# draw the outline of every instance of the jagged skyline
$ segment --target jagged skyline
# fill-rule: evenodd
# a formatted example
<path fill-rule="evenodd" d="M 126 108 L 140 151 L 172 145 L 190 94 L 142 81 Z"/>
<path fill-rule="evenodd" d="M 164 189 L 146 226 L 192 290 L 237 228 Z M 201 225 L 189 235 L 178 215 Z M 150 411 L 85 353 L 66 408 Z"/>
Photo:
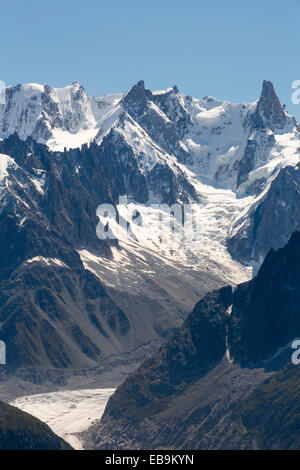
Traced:
<path fill-rule="evenodd" d="M 299 42 L 299 2 L 292 0 L 287 8 L 282 2 L 274 1 L 243 3 L 232 0 L 226 3 L 216 0 L 209 2 L 189 1 L 187 5 L 177 0 L 160 2 L 132 1 L 102 2 L 91 0 L 85 2 L 53 1 L 45 14 L 42 6 L 35 0 L 27 4 L 16 0 L 13 16 L 7 15 L 0 32 L 2 73 L 0 77 L 8 85 L 31 82 L 47 83 L 52 87 L 62 87 L 77 80 L 83 85 L 90 96 L 100 96 L 107 93 L 124 92 L 142 78 L 150 89 L 167 88 L 176 84 L 181 92 L 199 98 L 209 95 L 234 102 L 253 101 L 258 96 L 263 79 L 271 80 L 288 111 L 300 121 L 300 105 L 291 104 L 292 82 L 300 78 L 297 65 L 296 46 Z"/>

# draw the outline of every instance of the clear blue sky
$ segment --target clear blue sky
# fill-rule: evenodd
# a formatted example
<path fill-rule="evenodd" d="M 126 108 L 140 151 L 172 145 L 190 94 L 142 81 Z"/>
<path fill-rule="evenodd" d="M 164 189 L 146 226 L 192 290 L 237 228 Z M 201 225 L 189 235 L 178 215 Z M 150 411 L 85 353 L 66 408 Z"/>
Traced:
<path fill-rule="evenodd" d="M 176 84 L 182 92 L 197 97 L 208 95 L 237 102 L 255 100 L 260 92 L 262 79 L 272 80 L 282 102 L 286 104 L 288 111 L 300 120 L 300 105 L 291 104 L 291 82 L 300 78 L 300 0 L 254 0 L 250 1 L 226 0 L 93 0 L 9 1 L 2 1 L 0 35 L 1 43 L 1 79 L 10 84 L 25 82 L 47 83 L 51 86 L 63 86 L 76 80 L 82 83 L 90 95 L 99 96 L 106 93 L 123 92 L 140 79 L 144 79 L 147 87 L 151 89 L 162 89 Z"/>

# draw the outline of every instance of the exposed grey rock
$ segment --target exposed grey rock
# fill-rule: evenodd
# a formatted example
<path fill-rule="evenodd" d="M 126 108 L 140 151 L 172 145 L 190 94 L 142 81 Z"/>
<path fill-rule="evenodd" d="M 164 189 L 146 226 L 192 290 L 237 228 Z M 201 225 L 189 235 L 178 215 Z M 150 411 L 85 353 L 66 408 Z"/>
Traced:
<path fill-rule="evenodd" d="M 271 248 L 277 249 L 283 246 L 287 242 L 293 231 L 299 230 L 300 210 L 299 188 L 300 180 L 300 172 L 299 167 L 286 166 L 282 168 L 274 179 L 265 195 L 251 209 L 233 228 L 233 233 L 228 240 L 228 248 L 230 253 L 236 258 L 244 262 L 254 261 L 261 262 Z"/>
<path fill-rule="evenodd" d="M 175 336 L 126 380 L 110 398 L 100 423 L 92 427 L 86 435 L 87 447 L 106 449 L 160 449 L 164 448 L 187 449 L 218 449 L 279 447 L 283 445 L 293 447 L 293 434 L 298 419 L 291 421 L 288 436 L 272 425 L 272 403 L 268 402 L 266 409 L 261 398 L 263 391 L 270 388 L 267 381 L 277 368 L 290 363 L 292 350 L 283 358 L 285 362 L 274 362 L 273 357 L 278 350 L 300 335 L 300 317 L 299 304 L 300 282 L 299 272 L 300 254 L 300 233 L 296 232 L 285 247 L 276 252 L 271 251 L 255 279 L 238 286 L 233 292 L 230 288 L 224 288 L 206 295 L 196 306 Z M 299 375 L 294 368 L 286 374 L 277 375 L 271 383 L 271 394 L 284 419 L 290 406 L 294 407 L 293 398 L 299 393 L 290 394 L 287 405 L 286 400 L 290 382 L 299 390 Z M 278 382 L 285 384 L 280 390 L 279 399 L 277 392 Z M 259 425 L 269 422 L 271 427 L 260 429 Z M 258 426 L 260 433 L 253 433 Z"/>
<path fill-rule="evenodd" d="M 257 129 L 264 128 L 268 128 L 273 131 L 277 129 L 281 129 L 285 126 L 287 118 L 283 108 L 281 105 L 272 83 L 269 81 L 264 80 L 263 82 L 262 91 L 259 99 L 257 105 L 255 112 L 251 115 L 251 123 L 253 128 Z"/>

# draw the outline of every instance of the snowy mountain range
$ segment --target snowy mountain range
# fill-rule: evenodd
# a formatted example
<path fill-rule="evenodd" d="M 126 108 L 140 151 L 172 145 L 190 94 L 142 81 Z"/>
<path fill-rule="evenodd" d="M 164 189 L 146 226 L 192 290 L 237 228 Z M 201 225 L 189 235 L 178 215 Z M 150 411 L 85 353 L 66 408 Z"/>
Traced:
<path fill-rule="evenodd" d="M 199 298 L 211 289 L 251 279 L 270 249 L 283 246 L 295 230 L 299 229 L 299 170 L 300 127 L 280 102 L 271 83 L 264 80 L 260 98 L 254 103 L 231 104 L 208 96 L 198 99 L 181 94 L 176 86 L 166 90 L 150 92 L 141 80 L 126 93 L 90 98 L 78 82 L 61 89 L 34 84 L 25 84 L 6 88 L 6 103 L 0 106 L 0 211 L 1 245 L 0 276 L 4 282 L 0 300 L 0 335 L 15 352 L 12 366 L 93 367 L 97 364 L 120 364 L 124 359 L 138 361 L 154 349 L 178 327 Z M 162 209 L 153 207 L 153 203 L 193 203 L 198 205 L 202 236 L 196 241 L 184 242 L 176 233 L 163 235 L 149 231 L 149 222 L 164 214 Z M 96 208 L 103 203 L 112 203 L 124 218 L 137 212 L 142 223 L 138 226 L 131 223 L 132 236 L 119 231 L 118 240 L 99 240 L 96 235 Z M 120 196 L 127 196 L 126 209 L 118 205 Z"/>

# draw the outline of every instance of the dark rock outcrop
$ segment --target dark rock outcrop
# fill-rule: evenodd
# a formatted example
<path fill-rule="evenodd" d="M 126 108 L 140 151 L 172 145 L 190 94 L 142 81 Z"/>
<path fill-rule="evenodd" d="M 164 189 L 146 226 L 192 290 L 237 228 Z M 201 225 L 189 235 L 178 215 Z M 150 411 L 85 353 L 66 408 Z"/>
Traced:
<path fill-rule="evenodd" d="M 234 234 L 230 236 L 227 242 L 228 250 L 233 257 L 243 262 L 247 263 L 253 261 L 261 262 L 272 247 L 275 250 L 285 245 L 290 237 L 292 232 L 300 229 L 300 171 L 299 167 L 286 166 L 282 168 L 272 182 L 269 189 L 266 193 L 250 210 L 244 217 L 237 222 L 237 226 L 233 228 Z"/>
<path fill-rule="evenodd" d="M 239 285 L 234 293 L 228 340 L 230 347 L 230 354 L 235 361 L 244 364 L 258 364 L 263 360 L 270 358 L 280 348 L 300 335 L 300 233 L 296 232 L 291 238 L 287 245 L 276 252 L 271 250 L 255 278 L 249 282 Z"/>
<path fill-rule="evenodd" d="M 280 103 L 280 102 L 274 88 L 273 84 L 269 81 L 264 80 L 260 97 L 257 104 L 255 112 L 251 115 L 251 124 L 254 129 L 268 128 L 272 130 L 281 129 L 285 126 L 287 118 L 284 110 Z"/>
<path fill-rule="evenodd" d="M 110 399 L 99 425 L 93 426 L 87 435 L 87 445 L 99 448 L 125 448 L 150 449 L 173 448 L 177 449 L 240 448 L 293 448 L 293 437 L 297 431 L 298 417 L 289 413 L 290 406 L 297 413 L 297 406 L 292 400 L 298 399 L 299 377 L 295 367 L 291 367 L 267 381 L 274 371 L 267 367 L 273 355 L 293 339 L 300 336 L 300 315 L 299 306 L 300 284 L 299 268 L 300 264 L 300 233 L 295 233 L 285 247 L 276 252 L 270 252 L 256 277 L 252 281 L 240 285 L 234 292 L 229 288 L 224 288 L 207 295 L 198 303 L 177 334 L 152 358 L 146 362 L 121 385 Z M 273 403 L 281 418 L 289 426 L 281 432 L 274 421 Z M 292 348 L 287 360 L 291 360 Z"/>
<path fill-rule="evenodd" d="M 61 438 L 56 435 L 49 427 L 38 419 L 25 412 L 22 411 L 17 408 L 2 402 L 0 402 L 0 450 L 72 450 L 71 446 Z"/>

